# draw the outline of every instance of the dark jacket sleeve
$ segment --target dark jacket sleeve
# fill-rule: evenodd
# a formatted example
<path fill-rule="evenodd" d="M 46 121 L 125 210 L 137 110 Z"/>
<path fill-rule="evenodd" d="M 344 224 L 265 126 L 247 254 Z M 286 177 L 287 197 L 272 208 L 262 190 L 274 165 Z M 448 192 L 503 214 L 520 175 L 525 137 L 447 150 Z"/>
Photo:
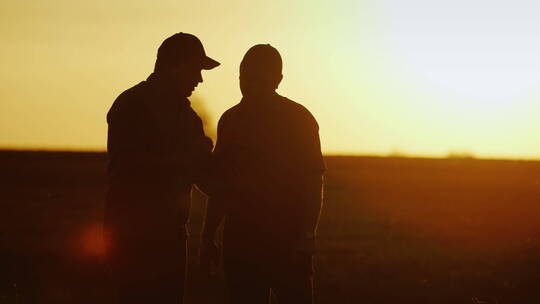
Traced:
<path fill-rule="evenodd" d="M 317 123 L 313 117 L 312 118 L 311 126 L 309 128 L 309 133 L 307 139 L 306 147 L 308 152 L 308 160 L 312 167 L 314 174 L 322 174 L 326 171 L 326 166 L 323 158 L 320 141 L 319 131 L 319 127 Z"/>
<path fill-rule="evenodd" d="M 321 211 L 323 204 L 323 175 L 326 169 L 321 149 L 319 134 L 319 127 L 315 119 L 307 109 L 305 111 L 305 120 L 302 127 L 302 148 L 304 157 L 303 160 L 304 173 L 298 179 L 297 187 L 300 207 L 302 211 L 298 217 L 298 230 L 300 238 L 314 238 L 316 233 Z"/>
<path fill-rule="evenodd" d="M 190 168 L 191 174 L 195 183 L 199 189 L 208 195 L 213 192 L 214 183 L 213 180 L 213 155 L 212 157 L 213 142 L 209 137 L 205 135 L 202 121 L 195 111 L 189 108 L 192 123 L 190 140 L 188 144 L 188 148 L 189 152 L 188 157 L 190 160 Z"/>
<path fill-rule="evenodd" d="M 227 184 L 228 165 L 229 167 L 227 152 L 227 139 L 226 120 L 227 113 L 223 114 L 218 123 L 217 130 L 217 138 L 215 146 L 211 154 L 206 176 L 205 184 L 203 185 L 206 190 L 202 190 L 212 197 L 212 201 L 216 201 L 223 193 L 227 191 L 228 183 Z"/>
<path fill-rule="evenodd" d="M 113 176 L 117 174 L 134 174 L 136 168 L 140 169 L 145 164 L 144 160 L 145 150 L 147 146 L 143 137 L 143 133 L 140 127 L 140 107 L 134 102 L 121 95 L 116 99 L 107 116 L 108 129 L 107 148 L 110 159 L 109 172 Z"/>

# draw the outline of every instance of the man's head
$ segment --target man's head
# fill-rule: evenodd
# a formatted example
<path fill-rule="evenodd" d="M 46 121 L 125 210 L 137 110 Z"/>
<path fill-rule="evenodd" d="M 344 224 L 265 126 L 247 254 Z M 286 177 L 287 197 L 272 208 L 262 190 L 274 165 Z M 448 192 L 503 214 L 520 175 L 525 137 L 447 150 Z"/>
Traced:
<path fill-rule="evenodd" d="M 201 71 L 216 68 L 220 63 L 207 56 L 200 40 L 193 35 L 185 33 L 178 33 L 164 40 L 158 50 L 154 71 L 157 74 L 162 78 L 165 79 L 179 89 L 180 93 L 185 96 L 190 96 L 195 87 L 201 82 L 203 82 Z"/>
<path fill-rule="evenodd" d="M 282 79 L 282 60 L 278 50 L 268 44 L 260 44 L 254 46 L 248 50 L 243 59 L 240 66 L 240 86 L 243 96 L 263 96 L 273 93 L 278 87 Z"/>

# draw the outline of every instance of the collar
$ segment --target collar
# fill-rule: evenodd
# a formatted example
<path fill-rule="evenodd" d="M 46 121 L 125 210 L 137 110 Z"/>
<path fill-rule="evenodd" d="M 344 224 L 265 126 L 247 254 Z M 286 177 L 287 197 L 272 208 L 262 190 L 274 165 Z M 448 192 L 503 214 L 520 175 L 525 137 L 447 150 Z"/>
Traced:
<path fill-rule="evenodd" d="M 188 98 L 178 93 L 177 85 L 173 83 L 168 79 L 163 77 L 156 73 L 151 73 L 146 81 L 147 83 L 160 98 L 157 100 L 164 100 L 171 101 L 178 104 L 179 102 L 188 106 L 192 105 L 191 104 Z"/>
<path fill-rule="evenodd" d="M 279 99 L 280 95 L 274 91 L 272 92 L 264 95 L 252 96 L 247 97 L 245 96 L 242 97 L 241 102 L 242 104 L 259 105 L 266 105 L 273 104 L 279 101 Z"/>

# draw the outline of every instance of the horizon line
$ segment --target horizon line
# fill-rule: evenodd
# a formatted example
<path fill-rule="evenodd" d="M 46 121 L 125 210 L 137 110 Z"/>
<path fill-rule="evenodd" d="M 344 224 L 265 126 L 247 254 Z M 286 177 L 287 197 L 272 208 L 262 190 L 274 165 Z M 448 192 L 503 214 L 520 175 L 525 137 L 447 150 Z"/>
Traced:
<path fill-rule="evenodd" d="M 381 158 L 396 158 L 419 159 L 442 159 L 471 160 L 515 161 L 531 161 L 540 162 L 540 156 L 536 157 L 518 157 L 496 156 L 478 156 L 474 154 L 465 154 L 450 152 L 446 155 L 424 154 L 414 154 L 402 153 L 396 154 L 392 152 L 388 153 L 354 153 L 332 152 L 327 153 L 323 153 L 323 157 L 348 157 Z M 87 149 L 65 148 L 16 148 L 0 147 L 0 153 L 8 152 L 15 153 L 94 153 L 101 153 L 105 154 L 107 153 L 106 149 Z"/>

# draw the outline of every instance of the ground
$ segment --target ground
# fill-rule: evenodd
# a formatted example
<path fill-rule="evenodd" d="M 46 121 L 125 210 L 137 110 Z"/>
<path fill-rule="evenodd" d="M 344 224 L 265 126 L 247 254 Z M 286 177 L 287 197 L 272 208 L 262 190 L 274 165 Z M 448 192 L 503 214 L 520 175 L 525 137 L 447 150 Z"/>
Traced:
<path fill-rule="evenodd" d="M 325 203 L 319 229 L 319 252 L 316 257 L 316 303 L 540 303 L 540 273 L 540 162 L 463 159 L 430 159 L 355 157 L 326 157 L 328 169 L 325 185 Z M 0 249 L 0 303 L 110 303 L 110 291 L 104 278 L 100 230 L 107 184 L 105 155 L 101 153 L 20 152 L 0 151 Z M 195 191 L 191 219 L 190 262 L 187 303 L 223 303 L 223 276 L 206 279 L 198 271 L 196 254 L 205 201 L 203 196 Z"/>

